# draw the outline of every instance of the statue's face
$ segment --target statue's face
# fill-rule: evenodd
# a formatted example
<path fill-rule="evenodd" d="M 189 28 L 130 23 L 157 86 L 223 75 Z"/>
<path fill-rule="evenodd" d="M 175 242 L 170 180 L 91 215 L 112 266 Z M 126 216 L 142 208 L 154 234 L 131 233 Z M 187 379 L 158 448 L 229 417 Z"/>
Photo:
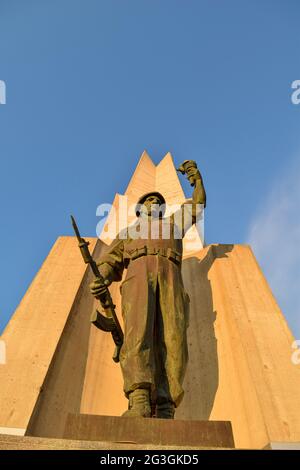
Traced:
<path fill-rule="evenodd" d="M 157 215 L 155 210 L 161 203 L 161 201 L 159 197 L 155 195 L 151 195 L 147 197 L 143 204 L 146 207 L 148 215 L 156 216 Z M 153 206 L 155 207 L 152 207 Z"/>

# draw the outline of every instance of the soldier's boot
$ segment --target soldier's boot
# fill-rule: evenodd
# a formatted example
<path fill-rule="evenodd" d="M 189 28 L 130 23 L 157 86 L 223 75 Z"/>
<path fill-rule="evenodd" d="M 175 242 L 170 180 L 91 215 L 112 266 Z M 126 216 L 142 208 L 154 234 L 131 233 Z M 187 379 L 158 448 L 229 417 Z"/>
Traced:
<path fill-rule="evenodd" d="M 124 417 L 151 417 L 150 393 L 148 389 L 136 389 L 130 393 L 129 398 L 129 403 L 128 410 L 121 415 Z"/>
<path fill-rule="evenodd" d="M 156 418 L 165 419 L 174 419 L 175 411 L 175 406 L 173 402 L 171 401 L 164 401 L 160 402 L 158 401 L 156 408 Z"/>

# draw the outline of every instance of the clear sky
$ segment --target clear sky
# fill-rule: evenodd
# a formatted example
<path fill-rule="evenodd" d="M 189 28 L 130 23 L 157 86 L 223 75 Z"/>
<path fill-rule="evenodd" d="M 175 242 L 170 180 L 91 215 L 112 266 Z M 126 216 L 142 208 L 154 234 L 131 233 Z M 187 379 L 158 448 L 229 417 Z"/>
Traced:
<path fill-rule="evenodd" d="M 6 82 L 6 105 L 0 105 L 1 264 L 0 331 L 7 322 L 57 237 L 72 234 L 68 214 L 75 213 L 84 235 L 94 236 L 97 222 L 96 206 L 104 202 L 112 202 L 115 192 L 123 192 L 142 152 L 146 148 L 156 164 L 170 150 L 177 165 L 185 159 L 196 159 L 204 178 L 208 196 L 206 215 L 206 243 L 250 243 L 296 336 L 300 338 L 300 303 L 298 294 L 300 283 L 300 176 L 300 107 L 291 102 L 291 83 L 300 78 L 300 37 L 299 30 L 300 2 L 296 0 L 52 0 L 0 0 L 0 79 Z"/>

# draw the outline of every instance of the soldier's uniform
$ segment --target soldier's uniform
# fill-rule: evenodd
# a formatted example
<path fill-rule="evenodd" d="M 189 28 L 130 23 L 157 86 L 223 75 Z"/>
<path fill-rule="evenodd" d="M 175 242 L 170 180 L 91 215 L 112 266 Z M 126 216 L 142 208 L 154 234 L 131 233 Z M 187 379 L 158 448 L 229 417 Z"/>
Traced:
<path fill-rule="evenodd" d="M 189 299 L 184 287 L 181 272 L 182 250 L 182 238 L 178 238 L 174 216 L 154 220 L 149 217 L 148 231 L 143 231 L 143 223 L 147 218 L 140 216 L 135 224 L 135 228 L 140 229 L 141 236 L 137 238 L 131 236 L 128 228 L 113 241 L 108 251 L 98 262 L 100 273 L 112 281 L 121 281 L 123 269 L 127 267 L 127 274 L 120 287 L 122 296 L 122 311 L 124 322 L 124 341 L 120 355 L 120 363 L 124 379 L 124 391 L 127 397 L 136 389 L 149 387 L 158 400 L 169 400 L 178 406 L 183 396 L 182 386 L 188 358 L 187 339 L 187 333 L 189 306 Z M 162 238 L 167 223 L 170 223 L 170 238 Z"/>

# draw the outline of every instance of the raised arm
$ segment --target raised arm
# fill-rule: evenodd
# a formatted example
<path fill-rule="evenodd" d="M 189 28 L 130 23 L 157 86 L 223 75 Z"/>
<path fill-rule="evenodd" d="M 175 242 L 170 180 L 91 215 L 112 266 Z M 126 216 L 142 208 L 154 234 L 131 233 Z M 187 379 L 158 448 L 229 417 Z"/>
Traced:
<path fill-rule="evenodd" d="M 194 189 L 192 197 L 192 201 L 194 208 L 195 212 L 196 210 L 196 206 L 198 205 L 202 205 L 206 208 L 206 194 L 204 186 L 202 177 L 199 170 L 195 163 L 195 165 L 188 167 L 186 173 L 189 180 Z"/>
<path fill-rule="evenodd" d="M 177 227 L 181 222 L 181 227 L 184 231 L 183 236 L 190 227 L 197 222 L 202 215 L 203 210 L 206 206 L 206 194 L 204 186 L 202 177 L 195 161 L 191 160 L 186 160 L 178 169 L 181 173 L 186 175 L 192 187 L 194 188 L 192 198 L 187 200 L 182 205 L 180 211 L 174 214 Z"/>

